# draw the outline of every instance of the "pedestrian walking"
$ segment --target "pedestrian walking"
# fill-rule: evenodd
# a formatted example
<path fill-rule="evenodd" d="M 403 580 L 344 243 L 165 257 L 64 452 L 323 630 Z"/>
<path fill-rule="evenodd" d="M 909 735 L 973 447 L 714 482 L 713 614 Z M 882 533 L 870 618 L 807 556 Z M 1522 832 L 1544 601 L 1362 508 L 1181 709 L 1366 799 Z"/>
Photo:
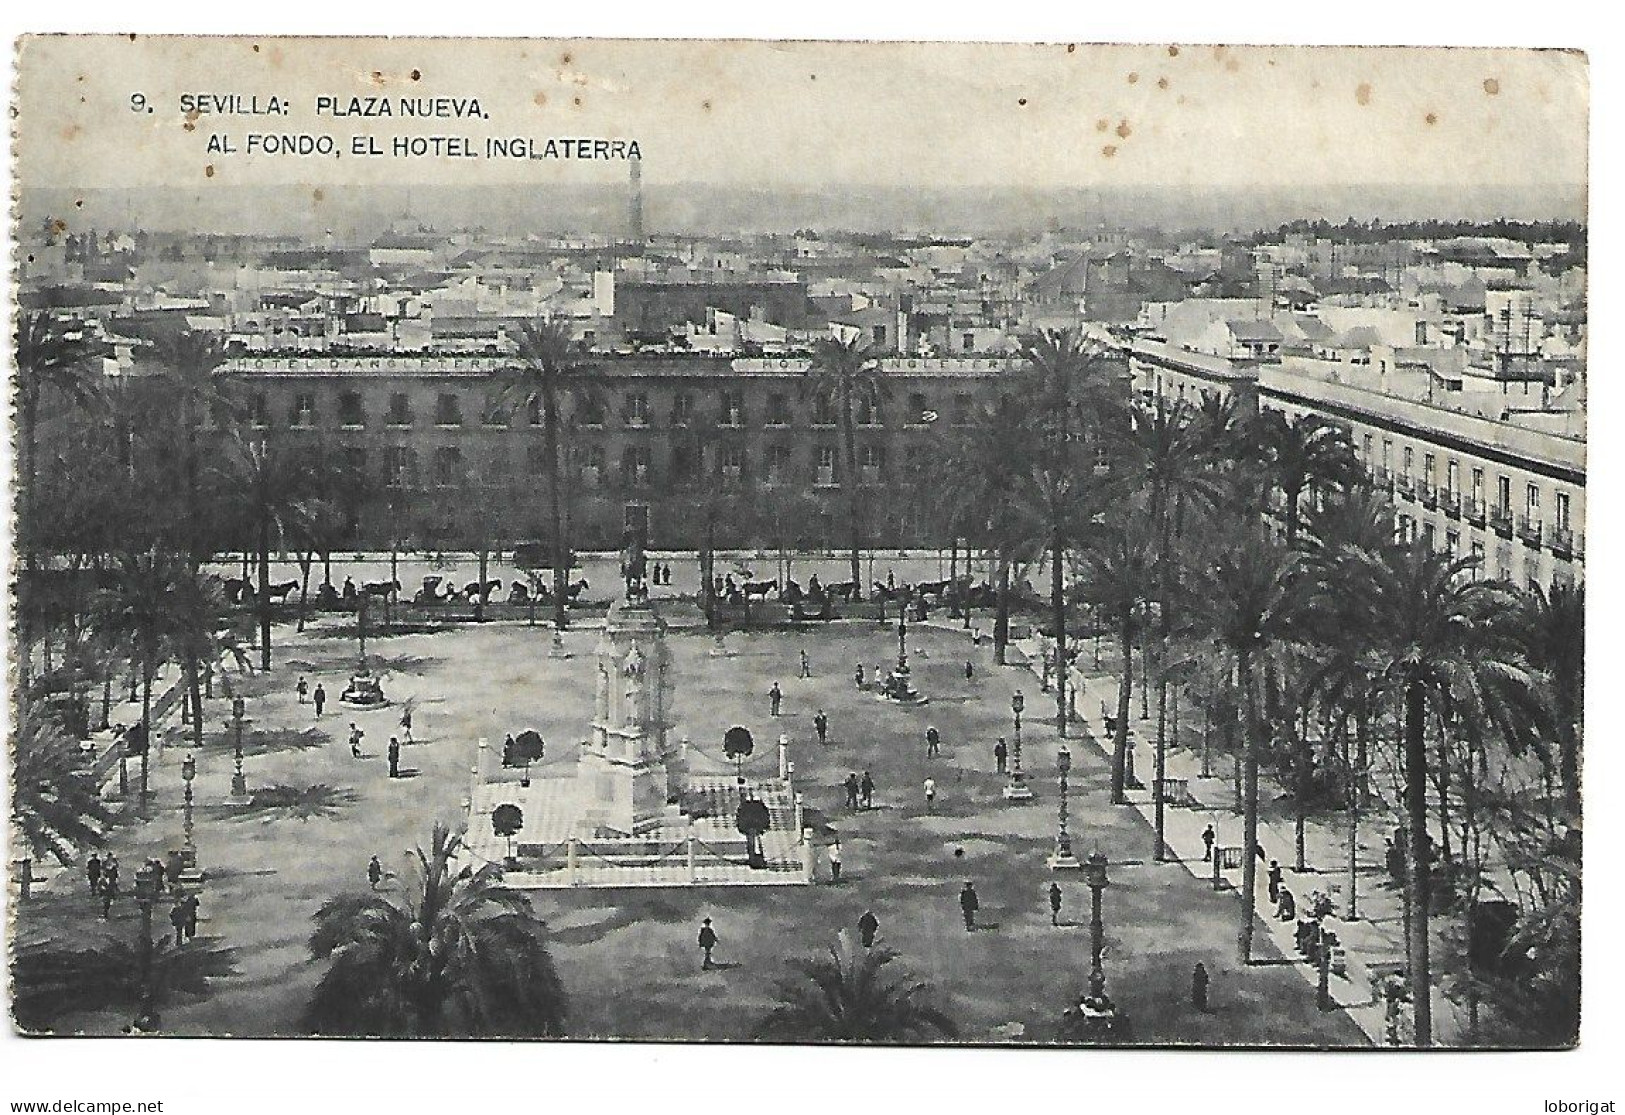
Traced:
<path fill-rule="evenodd" d="M 782 699 L 782 692 L 778 683 L 776 681 L 769 692 L 770 708 L 770 716 L 779 718 Z"/>
<path fill-rule="evenodd" d="M 709 970 L 713 968 L 712 953 L 718 942 L 718 938 L 712 926 L 712 921 L 708 916 L 703 922 L 698 934 L 698 943 L 703 953 L 702 970 Z"/>
<path fill-rule="evenodd" d="M 979 908 L 979 901 L 972 882 L 967 881 L 961 891 L 959 897 L 959 901 L 965 925 L 966 931 L 974 931 L 976 913 Z"/>
<path fill-rule="evenodd" d="M 862 808 L 866 810 L 873 808 L 875 785 L 870 772 L 866 770 L 862 777 L 860 785 Z"/>
<path fill-rule="evenodd" d="M 841 846 L 839 840 L 835 840 L 828 846 L 827 854 L 831 872 L 831 880 L 833 884 L 839 884 L 841 875 L 842 859 Z"/>
<path fill-rule="evenodd" d="M 115 853 L 109 852 L 103 863 L 102 872 L 102 885 L 104 889 L 109 886 L 113 887 L 116 891 L 118 884 L 120 872 L 120 866 Z"/>
<path fill-rule="evenodd" d="M 1204 964 L 1200 962 L 1195 965 L 1192 976 L 1191 993 L 1191 1001 L 1193 1008 L 1199 1012 L 1206 1013 L 1208 1009 L 1208 997 L 1209 977 Z"/>
<path fill-rule="evenodd" d="M 318 682 L 315 687 L 313 692 L 313 696 L 315 716 L 319 718 L 322 715 L 324 706 L 326 702 L 326 692 L 322 683 Z"/>
<path fill-rule="evenodd" d="M 102 910 L 102 916 L 104 920 L 110 917 L 110 906 L 119 894 L 117 874 L 109 875 L 104 874 L 101 886 Z"/>
<path fill-rule="evenodd" d="M 1210 822 L 1206 827 L 1202 835 L 1204 850 L 1203 861 L 1208 862 L 1212 860 L 1214 846 L 1216 839 L 1216 834 L 1213 826 Z"/>
<path fill-rule="evenodd" d="M 97 894 L 102 874 L 102 863 L 99 855 L 93 852 L 86 861 L 86 875 L 90 892 L 93 896 Z"/>
<path fill-rule="evenodd" d="M 934 779 L 927 777 L 924 781 L 923 787 L 927 811 L 934 812 L 934 803 L 936 792 L 936 785 Z"/>
<path fill-rule="evenodd" d="M 357 726 L 355 722 L 351 722 L 350 726 L 349 739 L 351 753 L 354 758 L 362 758 L 361 744 L 365 733 Z"/>
<path fill-rule="evenodd" d="M 966 660 L 964 668 L 965 680 L 969 681 L 974 679 L 974 668 L 972 660 Z"/>
<path fill-rule="evenodd" d="M 1283 922 L 1290 922 L 1296 919 L 1296 909 L 1294 897 L 1290 889 L 1283 886 L 1279 888 L 1277 899 L 1277 918 Z"/>
<path fill-rule="evenodd" d="M 308 695 L 308 684 L 304 676 L 299 676 L 296 686 L 296 690 L 298 703 L 305 703 Z"/>
<path fill-rule="evenodd" d="M 866 910 L 859 920 L 858 925 L 862 947 L 867 949 L 873 946 L 879 926 L 878 920 L 871 911 Z"/>
<path fill-rule="evenodd" d="M 810 664 L 808 654 L 803 647 L 800 651 L 800 678 L 806 679 L 811 677 Z"/>
<path fill-rule="evenodd" d="M 1059 918 L 1063 902 L 1063 894 L 1057 882 L 1052 882 L 1048 890 L 1048 899 L 1052 917 L 1052 926 L 1060 926 Z"/>
<path fill-rule="evenodd" d="M 169 916 L 175 935 L 175 944 L 178 948 L 184 944 L 184 934 L 186 923 L 186 909 L 184 900 L 180 900 L 173 905 Z"/>
<path fill-rule="evenodd" d="M 1268 876 L 1268 893 L 1269 899 L 1272 904 L 1279 902 L 1279 895 L 1283 878 L 1283 873 L 1277 861 L 1272 859 L 1269 863 Z"/>
<path fill-rule="evenodd" d="M 367 868 L 367 875 L 371 889 L 376 890 L 383 876 L 383 869 L 377 856 L 373 854 Z"/>
<path fill-rule="evenodd" d="M 858 663 L 855 668 L 854 676 L 856 688 L 861 691 L 865 689 L 865 671 L 862 664 Z"/>
<path fill-rule="evenodd" d="M 412 709 L 408 706 L 403 709 L 399 724 L 406 741 L 409 745 L 414 742 L 412 732 Z"/>
<path fill-rule="evenodd" d="M 818 742 L 822 745 L 827 744 L 828 718 L 822 709 L 819 709 L 814 718 L 814 726 L 818 738 Z"/>
<path fill-rule="evenodd" d="M 993 755 L 995 760 L 997 773 L 1003 776 L 1007 771 L 1007 765 L 1008 751 L 1004 737 L 999 737 L 993 749 Z"/>
<path fill-rule="evenodd" d="M 860 783 L 856 772 L 850 772 L 843 784 L 846 792 L 848 808 L 855 813 L 859 806 L 859 797 Z"/>
<path fill-rule="evenodd" d="M 391 737 L 388 748 L 389 778 L 399 778 L 399 764 L 401 745 L 396 737 Z"/>
<path fill-rule="evenodd" d="M 940 753 L 940 735 L 936 727 L 930 726 L 926 729 L 927 757 L 937 757 Z"/>

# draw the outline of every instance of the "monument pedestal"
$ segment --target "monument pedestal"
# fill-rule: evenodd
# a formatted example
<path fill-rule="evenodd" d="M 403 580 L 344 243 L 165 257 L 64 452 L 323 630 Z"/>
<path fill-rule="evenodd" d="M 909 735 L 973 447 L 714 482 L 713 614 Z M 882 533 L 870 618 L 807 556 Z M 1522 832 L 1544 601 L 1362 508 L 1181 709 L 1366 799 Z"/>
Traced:
<path fill-rule="evenodd" d="M 380 681 L 363 663 L 356 674 L 351 677 L 348 685 L 340 694 L 340 701 L 348 705 L 365 708 L 378 707 L 387 703 Z"/>

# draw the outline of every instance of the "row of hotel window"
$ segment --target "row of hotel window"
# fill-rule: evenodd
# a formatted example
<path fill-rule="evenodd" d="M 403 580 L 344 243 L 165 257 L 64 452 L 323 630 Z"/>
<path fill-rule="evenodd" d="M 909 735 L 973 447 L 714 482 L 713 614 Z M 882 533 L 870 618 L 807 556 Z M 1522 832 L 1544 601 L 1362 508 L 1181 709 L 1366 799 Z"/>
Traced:
<path fill-rule="evenodd" d="M 1510 582 L 1515 580 L 1515 553 L 1513 544 L 1501 543 L 1496 546 L 1493 566 L 1488 559 L 1485 542 L 1479 539 L 1472 539 L 1467 550 L 1463 550 L 1460 530 L 1448 529 L 1444 531 L 1444 552 L 1453 558 L 1471 555 L 1475 562 L 1471 575 L 1474 580 L 1490 577 Z M 1428 549 L 1438 549 L 1438 535 L 1434 524 L 1400 512 L 1398 516 L 1398 535 L 1403 542 L 1412 543 L 1420 537 Z M 1542 587 L 1539 561 L 1532 553 L 1525 557 L 1523 575 L 1524 584 L 1531 589 Z M 1554 580 L 1571 582 L 1571 578 L 1561 565 L 1554 568 Z"/>
<path fill-rule="evenodd" d="M 493 399 L 480 399 L 481 424 L 506 427 L 520 413 L 530 425 L 542 424 L 542 407 L 536 398 L 512 407 Z M 714 414 L 717 425 L 739 427 L 747 424 L 746 394 L 740 390 L 720 390 Z M 620 396 L 620 419 L 627 427 L 651 426 L 651 408 L 648 394 L 630 391 Z M 438 426 L 464 426 L 464 393 L 440 392 L 434 402 L 434 424 Z M 361 391 L 342 391 L 337 396 L 337 417 L 339 426 L 356 427 L 366 425 L 366 407 Z M 317 423 L 317 397 L 314 391 L 295 392 L 289 401 L 288 420 L 292 427 L 314 427 Z M 687 426 L 702 420 L 694 393 L 680 391 L 671 396 L 668 419 L 671 426 Z M 763 418 L 764 425 L 790 425 L 795 418 L 789 393 L 767 393 Z M 392 393 L 385 414 L 386 426 L 412 426 L 417 419 L 408 393 Z M 860 425 L 884 425 L 883 408 L 872 400 L 858 397 L 853 404 L 854 420 Z M 905 424 L 929 422 L 930 405 L 926 394 L 914 391 L 906 396 Z M 581 425 L 604 425 L 608 411 L 601 400 L 583 400 L 573 417 Z M 839 414 L 830 399 L 815 396 L 811 411 L 811 425 L 834 425 Z M 256 392 L 249 398 L 249 421 L 258 426 L 270 425 L 269 403 L 265 392 Z M 974 396 L 968 392 L 954 395 L 951 416 L 956 425 L 970 422 L 973 414 Z"/>
<path fill-rule="evenodd" d="M 1436 454 L 1423 452 L 1420 477 L 1421 494 L 1429 496 L 1438 495 L 1450 499 L 1464 498 L 1470 501 L 1468 508 L 1486 510 L 1497 518 L 1510 519 L 1513 506 L 1513 478 L 1503 474 L 1496 477 L 1495 500 L 1493 506 L 1486 504 L 1486 476 L 1483 467 L 1471 467 L 1468 487 L 1463 489 L 1460 463 L 1453 458 L 1445 462 L 1442 488 L 1438 479 Z M 1403 447 L 1397 474 L 1393 467 L 1393 440 L 1386 438 L 1382 440 L 1380 461 L 1374 459 L 1374 436 L 1368 433 L 1363 436 L 1364 458 L 1381 480 L 1394 482 L 1408 495 L 1416 488 L 1416 450 L 1410 446 Z M 1571 506 L 1569 493 L 1557 491 L 1553 493 L 1553 526 L 1558 532 L 1571 531 Z M 1523 519 L 1529 523 L 1541 522 L 1541 489 L 1535 482 L 1525 482 Z"/>
<path fill-rule="evenodd" d="M 810 482 L 821 487 L 840 484 L 843 473 L 838 450 L 832 445 L 814 447 L 811 475 L 798 474 L 794 448 L 782 444 L 765 447 L 760 457 L 760 475 L 750 474 L 771 485 Z M 469 480 L 469 460 L 460 446 L 441 446 L 432 451 L 428 484 L 435 486 L 461 486 Z M 603 446 L 589 445 L 570 449 L 567 473 L 586 487 L 609 483 L 608 458 Z M 384 481 L 391 486 L 416 487 L 423 483 L 417 449 L 393 445 L 383 450 Z M 651 486 L 655 480 L 649 446 L 626 446 L 620 459 L 620 482 L 634 487 Z M 713 460 L 715 475 L 725 483 L 739 482 L 747 476 L 748 454 L 742 445 L 719 446 Z M 887 454 L 884 446 L 858 447 L 858 479 L 863 484 L 879 484 L 885 475 Z M 671 453 L 670 472 L 672 480 L 693 480 L 701 474 L 701 456 L 682 446 Z M 510 458 L 503 448 L 482 455 L 481 470 L 487 483 L 500 483 L 513 475 Z M 545 451 L 539 443 L 529 445 L 525 464 L 530 474 L 543 475 L 547 469 Z M 367 451 L 356 446 L 342 450 L 348 467 L 361 473 L 367 470 Z M 923 467 L 925 459 L 920 447 L 909 446 L 905 455 L 905 468 L 912 476 Z"/>

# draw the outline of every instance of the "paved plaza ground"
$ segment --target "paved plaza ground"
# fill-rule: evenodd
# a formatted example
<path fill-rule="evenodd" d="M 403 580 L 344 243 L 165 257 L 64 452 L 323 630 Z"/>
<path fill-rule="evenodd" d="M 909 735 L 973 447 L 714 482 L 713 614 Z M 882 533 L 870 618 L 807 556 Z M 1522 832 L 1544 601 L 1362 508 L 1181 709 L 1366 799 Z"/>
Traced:
<path fill-rule="evenodd" d="M 719 756 L 723 731 L 737 722 L 753 730 L 764 771 L 775 763 L 773 740 L 787 732 L 819 839 L 841 838 L 845 862 L 842 883 L 807 887 L 535 891 L 530 901 L 552 928 L 554 956 L 571 997 L 570 1032 L 577 1037 L 750 1040 L 791 960 L 821 951 L 868 908 L 909 971 L 929 984 L 967 1041 L 1046 1040 L 1088 973 L 1088 891 L 1077 876 L 1054 876 L 1045 865 L 1056 827 L 1055 731 L 1029 672 L 994 666 L 990 650 L 957 631 L 910 628 L 911 666 L 929 705 L 902 709 L 854 689 L 853 665 L 890 664 L 896 653 L 895 628 L 854 621 L 798 633 L 729 634 L 733 657 L 715 658 L 709 636 L 673 634 L 676 734 Z M 461 823 L 476 741 L 534 727 L 549 742 L 541 776 L 570 768 L 590 717 L 593 630 L 567 632 L 568 660 L 549 658 L 550 628 L 498 624 L 369 640 L 391 706 L 360 714 L 331 702 L 320 720 L 293 693 L 301 674 L 336 698 L 354 662 L 354 643 L 323 619 L 300 637 L 281 629 L 274 673 L 238 679 L 249 696 L 248 779 L 256 804 L 229 807 L 230 738 L 218 730 L 227 707 L 217 698 L 196 784 L 199 860 L 208 873 L 202 934 L 233 950 L 234 974 L 216 981 L 204 998 L 165 1007 L 163 1029 L 187 1034 L 297 1034 L 301 1011 L 320 972 L 306 949 L 315 909 L 334 894 L 365 889 L 367 859 L 374 854 L 393 872 L 438 821 Z M 1136 1040 L 1166 1043 L 1360 1045 L 1367 1039 L 1345 1014 L 1317 1010 L 1312 988 L 1260 933 L 1260 962 L 1244 969 L 1235 961 L 1236 897 L 1215 891 L 1180 864 L 1150 864 L 1151 831 L 1135 809 L 1108 805 L 1109 764 L 1098 745 L 1073 741 L 1072 828 L 1080 856 L 1098 848 L 1112 860 L 1105 906 L 1108 989 L 1134 1022 Z M 59 879 L 21 909 L 19 943 L 49 938 L 85 944 L 105 933 L 133 939 L 138 921 L 128 900 L 103 924 L 79 880 Z M 179 747 L 156 757 L 152 816 L 117 830 L 114 842 L 127 871 L 180 841 Z M 1028 806 L 1005 803 L 991 750 L 997 735 L 1009 735 L 1013 687 L 1028 691 L 1024 759 L 1039 797 Z M 405 779 L 389 780 L 384 753 L 404 700 L 413 701 L 416 743 L 404 748 Z M 878 786 L 875 810 L 847 812 L 840 780 L 868 770 Z M 702 917 L 714 918 L 723 968 L 702 973 L 694 933 Z M 122 1012 L 70 1014 L 58 1028 L 111 1033 L 129 1021 Z M 1211 1014 L 1188 1008 L 1190 973 L 1198 961 L 1211 973 Z M 966 879 L 981 893 L 981 929 L 965 932 L 956 897 Z M 1064 925 L 1052 928 L 1044 891 L 1061 877 Z M 352 759 L 345 736 L 352 719 L 365 731 L 365 759 Z M 811 718 L 822 707 L 831 722 L 829 745 L 817 745 Z M 766 693 L 775 680 L 784 688 L 783 717 L 770 718 Z M 942 756 L 926 758 L 926 726 L 940 729 Z M 938 784 L 935 812 L 926 812 L 921 785 L 928 775 Z M 799 650 L 808 651 L 814 677 L 797 678 Z"/>

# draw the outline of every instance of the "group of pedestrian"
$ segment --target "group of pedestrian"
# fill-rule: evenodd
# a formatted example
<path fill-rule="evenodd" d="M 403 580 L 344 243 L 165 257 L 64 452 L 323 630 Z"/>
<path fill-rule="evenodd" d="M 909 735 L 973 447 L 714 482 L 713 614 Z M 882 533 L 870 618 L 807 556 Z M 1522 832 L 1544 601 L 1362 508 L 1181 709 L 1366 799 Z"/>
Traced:
<path fill-rule="evenodd" d="M 161 860 L 151 859 L 144 868 L 174 900 L 169 916 L 175 935 L 175 945 L 181 946 L 195 937 L 199 918 L 199 900 L 196 895 L 184 892 L 180 886 L 179 863 L 173 862 L 167 866 Z M 90 895 L 101 902 L 103 919 L 110 918 L 112 904 L 122 893 L 120 885 L 121 866 L 115 853 L 110 850 L 105 857 L 93 851 L 85 861 L 85 872 Z"/>
<path fill-rule="evenodd" d="M 296 693 L 300 705 L 306 703 L 308 697 L 314 704 L 314 715 L 318 718 L 322 715 L 327 699 L 326 691 L 322 683 L 318 681 L 312 691 L 305 677 L 299 676 L 296 686 Z"/>
<path fill-rule="evenodd" d="M 869 771 L 865 771 L 860 778 L 856 772 L 850 772 L 843 784 L 846 794 L 847 807 L 852 811 L 867 810 L 873 808 L 875 784 Z"/>
<path fill-rule="evenodd" d="M 102 917 L 109 918 L 111 905 L 119 893 L 119 882 L 120 866 L 115 854 L 110 851 L 104 859 L 94 852 L 86 860 L 86 873 L 92 898 L 99 898 L 102 903 Z"/>
<path fill-rule="evenodd" d="M 657 562 L 651 566 L 650 583 L 659 586 L 670 586 L 671 582 L 671 568 L 669 564 Z"/>

